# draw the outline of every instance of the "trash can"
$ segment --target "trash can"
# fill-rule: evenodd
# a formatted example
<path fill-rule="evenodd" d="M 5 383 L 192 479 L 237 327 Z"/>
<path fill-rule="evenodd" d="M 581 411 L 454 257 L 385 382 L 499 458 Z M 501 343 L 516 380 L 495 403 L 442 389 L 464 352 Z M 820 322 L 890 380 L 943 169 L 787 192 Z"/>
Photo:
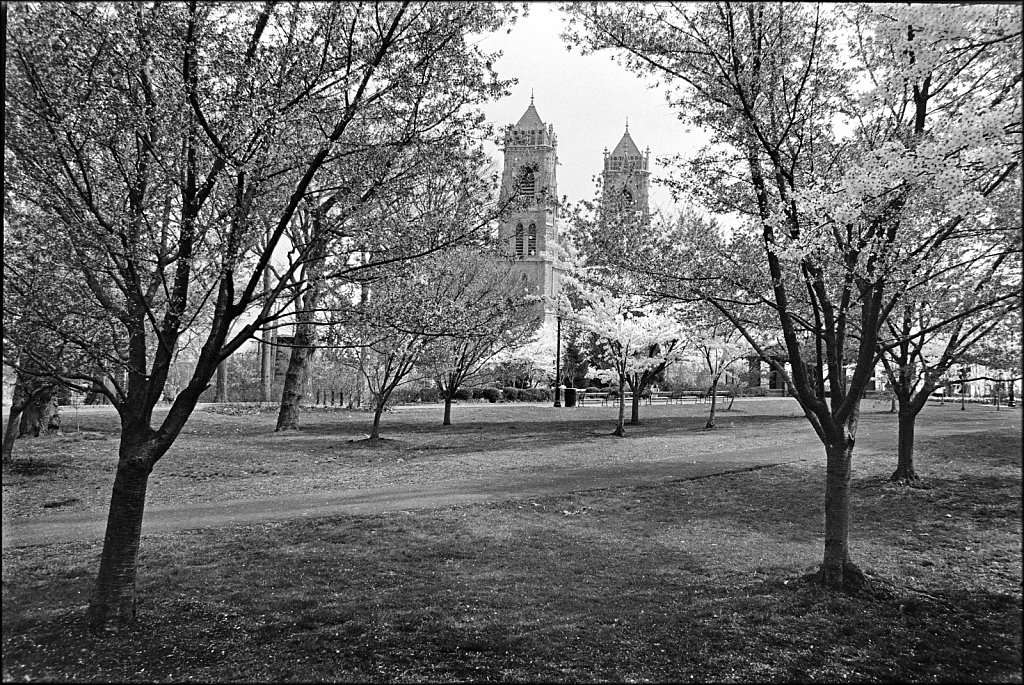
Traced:
<path fill-rule="evenodd" d="M 577 389 L 568 387 L 564 389 L 564 407 L 575 407 L 577 402 Z"/>

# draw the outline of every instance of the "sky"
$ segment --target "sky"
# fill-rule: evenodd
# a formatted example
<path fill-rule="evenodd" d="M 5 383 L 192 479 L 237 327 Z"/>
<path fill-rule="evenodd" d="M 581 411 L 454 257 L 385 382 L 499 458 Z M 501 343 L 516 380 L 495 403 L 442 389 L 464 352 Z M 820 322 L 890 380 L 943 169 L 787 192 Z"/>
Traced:
<path fill-rule="evenodd" d="M 616 63 L 610 51 L 583 56 L 575 45 L 569 52 L 560 36 L 564 22 L 557 3 L 530 3 L 528 16 L 520 16 L 508 35 L 504 30 L 481 38 L 479 45 L 487 52 L 500 50 L 505 54 L 494 63 L 500 78 L 516 78 L 519 82 L 510 88 L 511 96 L 483 106 L 484 113 L 497 129 L 517 122 L 529 105 L 532 91 L 536 110 L 545 124 L 553 124 L 558 141 L 558 195 L 566 196 L 570 203 L 594 197 L 593 177 L 602 170 L 604 148 L 613 149 L 625 131 L 627 120 L 630 134 L 642 152 L 648 146 L 651 151 L 651 178 L 663 177 L 666 173 L 656 158 L 678 153 L 691 154 L 706 140 L 702 134 L 689 131 L 665 102 L 664 88 L 651 89 L 646 80 Z M 650 196 L 652 209 L 670 210 L 673 204 L 669 191 L 652 182 Z M 502 169 L 501 148 L 489 146 L 496 168 Z"/>

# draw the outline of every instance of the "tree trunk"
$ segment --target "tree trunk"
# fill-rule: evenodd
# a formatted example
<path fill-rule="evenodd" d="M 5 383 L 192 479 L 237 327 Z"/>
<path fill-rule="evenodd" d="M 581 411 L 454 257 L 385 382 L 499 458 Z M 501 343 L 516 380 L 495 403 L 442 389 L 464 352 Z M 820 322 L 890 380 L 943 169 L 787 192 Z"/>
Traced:
<path fill-rule="evenodd" d="M 632 394 L 630 425 L 639 425 L 640 423 L 639 415 L 640 399 L 640 391 L 634 390 Z"/>
<path fill-rule="evenodd" d="M 709 416 L 705 426 L 706 429 L 713 429 L 715 425 L 716 404 L 718 379 L 716 377 L 713 381 L 709 391 L 711 404 Z"/>
<path fill-rule="evenodd" d="M 288 368 L 285 377 L 276 431 L 297 430 L 301 404 L 304 396 L 310 361 L 315 350 L 313 337 L 315 333 L 312 329 L 313 324 L 306 322 L 298 324 L 294 345 L 291 350 Z"/>
<path fill-rule="evenodd" d="M 216 379 L 215 402 L 220 403 L 224 403 L 228 402 L 228 381 L 227 368 L 228 360 L 225 360 L 218 365 L 216 375 Z"/>
<path fill-rule="evenodd" d="M 19 428 L 18 423 L 23 410 L 23 406 L 18 408 L 13 402 L 10 411 L 6 428 L 3 436 L 2 447 L 2 461 L 7 462 L 11 461 L 13 457 L 13 448 Z"/>
<path fill-rule="evenodd" d="M 616 428 L 612 434 L 619 437 L 624 437 L 625 433 L 624 428 L 625 410 L 624 389 L 625 385 L 624 383 L 620 383 L 618 395 L 618 416 Z"/>
<path fill-rule="evenodd" d="M 271 339 L 271 334 L 265 330 L 260 344 L 261 364 L 260 381 L 260 403 L 271 402 L 271 389 L 273 378 L 273 348 L 270 343 Z"/>
<path fill-rule="evenodd" d="M 136 565 L 140 542 L 147 484 L 152 467 L 143 456 L 144 447 L 140 445 L 125 445 L 122 440 L 121 453 L 113 487 L 99 572 L 87 612 L 87 619 L 90 631 L 96 633 L 117 629 L 132 621 L 136 612 Z"/>
<path fill-rule="evenodd" d="M 383 411 L 385 402 L 381 401 L 376 404 L 374 414 L 370 436 L 369 436 L 371 440 L 379 440 L 379 426 Z"/>
<path fill-rule="evenodd" d="M 826 445 L 825 541 L 823 563 L 821 569 L 821 582 L 826 588 L 855 591 L 863 584 L 863 574 L 850 560 L 848 543 L 850 523 L 850 485 L 851 465 L 854 440 L 850 438 L 835 444 Z"/>
<path fill-rule="evenodd" d="M 444 395 L 444 415 L 442 425 L 447 426 L 451 425 L 451 415 L 452 397 L 455 392 L 451 392 Z"/>
<path fill-rule="evenodd" d="M 898 415 L 898 466 L 890 478 L 891 481 L 906 483 L 919 480 L 919 476 L 916 473 L 913 462 L 916 415 L 912 410 L 901 408 Z"/>
<path fill-rule="evenodd" d="M 3 436 L 2 447 L 2 462 L 10 462 L 13 457 L 13 446 L 20 430 L 20 419 L 25 409 L 31 402 L 31 393 L 25 381 L 23 374 L 17 374 L 17 378 L 12 396 L 7 425 Z"/>
<path fill-rule="evenodd" d="M 59 411 L 54 394 L 55 386 L 49 385 L 36 392 L 26 406 L 21 416 L 20 429 L 20 437 L 38 437 L 49 429 Z"/>

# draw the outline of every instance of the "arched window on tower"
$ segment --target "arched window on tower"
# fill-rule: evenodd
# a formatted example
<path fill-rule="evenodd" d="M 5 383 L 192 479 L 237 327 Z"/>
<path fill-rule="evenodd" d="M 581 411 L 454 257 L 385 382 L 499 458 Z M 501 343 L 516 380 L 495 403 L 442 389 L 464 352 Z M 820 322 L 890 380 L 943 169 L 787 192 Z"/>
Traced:
<path fill-rule="evenodd" d="M 534 171 L 531 167 L 524 167 L 520 176 L 519 191 L 522 196 L 531 197 L 536 193 L 536 183 Z"/>
<path fill-rule="evenodd" d="M 524 231 L 523 226 L 520 222 L 517 226 L 515 233 L 515 256 L 521 259 L 524 255 Z"/>
<path fill-rule="evenodd" d="M 537 241 L 537 233 L 536 224 L 530 223 L 528 231 L 528 249 L 527 253 L 530 257 L 536 255 Z"/>

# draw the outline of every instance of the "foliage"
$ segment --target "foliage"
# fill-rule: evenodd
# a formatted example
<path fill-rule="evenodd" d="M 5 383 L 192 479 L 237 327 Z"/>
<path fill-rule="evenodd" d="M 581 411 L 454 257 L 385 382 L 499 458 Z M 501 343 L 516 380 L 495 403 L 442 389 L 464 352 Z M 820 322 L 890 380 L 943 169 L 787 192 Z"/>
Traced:
<path fill-rule="evenodd" d="M 615 434 L 624 436 L 624 388 L 629 385 L 638 398 L 641 392 L 653 379 L 653 375 L 680 358 L 687 334 L 680 322 L 681 316 L 677 308 L 658 306 L 644 303 L 636 296 L 616 296 L 595 286 L 581 288 L 581 293 L 587 302 L 586 306 L 570 315 L 584 331 L 595 334 L 597 341 L 593 366 L 598 368 L 593 376 L 605 382 L 619 384 L 619 419 Z"/>
<path fill-rule="evenodd" d="M 775 313 L 790 366 L 787 380 L 826 449 L 826 526 L 822 579 L 827 586 L 853 588 L 862 581 L 848 554 L 849 468 L 864 388 L 873 374 L 880 328 L 909 291 L 928 288 L 938 262 L 972 244 L 974 230 L 992 218 L 996 190 L 1020 176 L 1020 64 L 1020 8 L 1007 6 L 943 7 L 937 11 L 919 5 L 827 7 L 799 3 L 666 5 L 573 3 L 567 37 L 587 50 L 615 49 L 628 69 L 665 80 L 669 99 L 686 123 L 708 130 L 714 142 L 688 164 L 689 181 L 679 186 L 712 210 L 738 212 L 747 219 L 734 233 L 731 262 L 760 264 L 758 269 L 718 273 L 709 283 L 688 259 L 676 265 L 673 280 L 684 280 L 688 294 L 703 297 L 731 320 L 763 358 L 768 358 L 754 324 L 765 310 Z"/>
<path fill-rule="evenodd" d="M 419 362 L 425 372 L 435 379 L 443 397 L 452 398 L 464 383 L 481 379 L 488 373 L 488 364 L 496 357 L 522 344 L 537 329 L 536 299 L 530 295 L 520 276 L 506 259 L 490 254 L 461 249 L 440 253 L 424 263 L 424 270 L 415 285 L 416 291 L 412 296 L 422 302 L 427 308 L 423 316 L 429 317 L 434 328 L 444 335 L 444 340 L 432 345 Z M 450 425 L 450 407 L 447 401 L 443 425 Z"/>
<path fill-rule="evenodd" d="M 481 156 L 482 116 L 476 106 L 505 90 L 490 68 L 492 58 L 466 42 L 466 33 L 495 30 L 505 22 L 505 9 L 491 4 L 155 3 L 14 4 L 6 26 L 5 219 L 26 229 L 54 262 L 51 293 L 61 292 L 61 307 L 30 286 L 42 268 L 28 263 L 4 276 L 5 291 L 18 292 L 16 326 L 4 333 L 25 349 L 32 322 L 77 348 L 95 364 L 82 379 L 82 368 L 49 368 L 67 383 L 101 386 L 121 415 L 123 444 L 111 503 L 110 534 L 89 611 L 94 628 L 101 630 L 132 621 L 137 550 L 149 474 L 180 433 L 221 362 L 259 331 L 273 326 L 301 293 L 293 277 L 304 264 L 316 261 L 326 240 L 369 258 L 338 263 L 333 277 L 354 277 L 360 269 L 417 258 L 448 243 L 420 224 L 414 250 L 384 222 L 347 223 L 372 200 L 405 197 L 411 180 L 455 165 L 454 160 Z M 193 374 L 156 427 L 152 415 L 181 344 L 193 335 L 200 350 Z M 304 243 L 288 244 L 304 203 L 330 215 Z M 288 257 L 268 287 L 263 276 L 281 253 Z"/>

